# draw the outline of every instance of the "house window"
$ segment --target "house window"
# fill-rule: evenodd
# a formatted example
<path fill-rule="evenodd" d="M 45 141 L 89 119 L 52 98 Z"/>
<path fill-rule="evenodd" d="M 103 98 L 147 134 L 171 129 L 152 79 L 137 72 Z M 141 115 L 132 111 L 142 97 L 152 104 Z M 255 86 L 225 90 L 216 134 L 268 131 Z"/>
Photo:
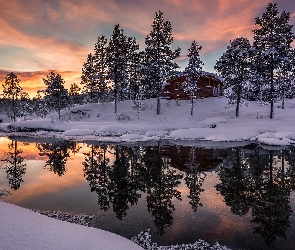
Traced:
<path fill-rule="evenodd" d="M 179 90 L 183 89 L 182 84 L 181 82 L 176 82 L 175 85 L 175 90 Z"/>

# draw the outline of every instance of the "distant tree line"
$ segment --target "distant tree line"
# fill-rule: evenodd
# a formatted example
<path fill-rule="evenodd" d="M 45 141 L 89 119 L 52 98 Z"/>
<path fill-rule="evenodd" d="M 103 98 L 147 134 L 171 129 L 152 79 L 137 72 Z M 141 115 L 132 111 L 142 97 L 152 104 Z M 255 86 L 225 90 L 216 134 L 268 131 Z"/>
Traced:
<path fill-rule="evenodd" d="M 44 117 L 53 111 L 57 112 L 59 120 L 61 116 L 60 111 L 64 108 L 72 105 L 93 102 L 115 102 L 114 112 L 117 113 L 118 102 L 126 100 L 132 100 L 136 103 L 143 99 L 157 98 L 157 114 L 160 114 L 160 99 L 164 83 L 177 75 L 179 66 L 174 62 L 180 55 L 180 48 L 172 50 L 173 39 L 171 23 L 163 19 L 163 14 L 160 10 L 155 15 L 152 25 L 152 29 L 145 39 L 145 49 L 140 51 L 139 46 L 135 38 L 126 36 L 119 24 L 115 25 L 109 40 L 103 35 L 98 38 L 95 44 L 93 53 L 89 53 L 82 69 L 81 81 L 82 89 L 76 83 L 72 83 L 69 90 L 64 87 L 65 82 L 59 74 L 51 72 L 43 79 L 46 89 L 38 92 L 35 98 L 30 99 L 27 93 L 23 91 L 19 84 L 20 81 L 14 73 L 9 73 L 5 79 L 1 101 L 1 113 L 6 112 L 14 122 L 17 117 L 26 116 L 35 116 Z M 284 11 L 280 14 L 277 8 L 277 4 L 270 3 L 262 16 L 255 19 L 255 24 L 259 27 L 253 30 L 254 40 L 252 46 L 247 38 L 239 37 L 234 39 L 220 58 L 216 62 L 215 69 L 222 77 L 225 90 L 224 94 L 228 99 L 230 104 L 236 104 L 236 117 L 239 117 L 239 108 L 246 101 L 258 101 L 270 104 L 270 118 L 274 118 L 274 103 L 280 100 L 284 109 L 285 98 L 294 98 L 295 49 L 290 46 L 294 39 L 293 26 L 289 24 L 290 13 Z M 202 74 L 202 62 L 199 54 L 202 48 L 195 40 L 191 44 L 188 55 L 188 65 L 185 69 L 186 79 L 183 87 L 191 99 L 191 115 L 193 115 L 195 93 L 198 89 L 198 82 Z"/>

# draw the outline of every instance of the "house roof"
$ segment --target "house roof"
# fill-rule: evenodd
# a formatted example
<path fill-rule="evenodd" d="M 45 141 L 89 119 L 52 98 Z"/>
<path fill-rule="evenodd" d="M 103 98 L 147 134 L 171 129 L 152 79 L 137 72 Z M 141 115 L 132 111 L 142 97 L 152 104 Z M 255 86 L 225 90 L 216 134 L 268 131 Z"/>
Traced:
<path fill-rule="evenodd" d="M 204 76 L 211 79 L 216 79 L 222 82 L 224 80 L 221 77 L 214 73 L 203 71 L 202 72 L 202 76 Z M 170 79 L 170 81 L 183 76 L 185 76 L 188 74 L 185 72 L 178 72 L 176 73 L 174 78 Z M 167 83 L 166 85 L 164 82 L 163 87 L 167 85 Z M 169 86 L 169 83 L 168 84 Z"/>

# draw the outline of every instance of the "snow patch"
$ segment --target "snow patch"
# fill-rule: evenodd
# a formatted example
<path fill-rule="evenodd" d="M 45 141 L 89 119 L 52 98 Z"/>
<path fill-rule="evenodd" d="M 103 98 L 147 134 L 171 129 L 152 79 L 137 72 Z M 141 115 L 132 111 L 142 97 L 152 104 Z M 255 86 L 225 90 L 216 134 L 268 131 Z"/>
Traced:
<path fill-rule="evenodd" d="M 93 133 L 93 131 L 89 129 L 71 129 L 66 131 L 61 135 L 64 136 L 77 136 L 92 135 Z"/>

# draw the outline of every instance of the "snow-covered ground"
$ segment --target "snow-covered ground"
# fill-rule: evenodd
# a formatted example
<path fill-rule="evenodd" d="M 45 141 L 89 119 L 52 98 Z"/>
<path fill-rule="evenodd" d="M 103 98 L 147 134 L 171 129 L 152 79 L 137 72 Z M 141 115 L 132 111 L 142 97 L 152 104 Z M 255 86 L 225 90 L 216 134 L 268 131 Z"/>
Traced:
<path fill-rule="evenodd" d="M 0 201 L 0 250 L 38 250 L 42 249 L 51 250 L 79 250 L 83 249 L 92 250 L 115 250 L 122 249 L 135 250 L 139 249 L 154 250 L 180 250 L 184 249 L 191 250 L 199 249 L 220 250 L 230 250 L 230 249 L 217 243 L 211 246 L 203 240 L 199 240 L 192 244 L 185 244 L 173 246 L 157 246 L 157 244 L 152 242 L 149 230 L 141 233 L 137 236 L 133 237 L 132 241 L 118 235 L 102 230 L 75 224 L 50 218 L 46 216 L 18 206 Z"/>
<path fill-rule="evenodd" d="M 258 102 L 249 102 L 248 107 L 244 106 L 240 108 L 240 114 L 239 118 L 235 118 L 235 106 L 225 108 L 228 101 L 224 98 L 208 98 L 195 101 L 194 116 L 190 116 L 190 101 L 161 100 L 161 111 L 160 115 L 156 115 L 156 99 L 145 100 L 141 101 L 141 109 L 139 112 L 132 108 L 133 101 L 118 102 L 118 113 L 114 114 L 114 103 L 98 104 L 88 104 L 80 106 L 76 106 L 69 109 L 62 110 L 62 121 L 58 121 L 55 114 L 43 119 L 35 119 L 23 121 L 17 121 L 11 125 L 17 130 L 25 128 L 38 129 L 38 132 L 13 132 L 14 135 L 41 137 L 56 137 L 68 139 L 109 141 L 116 142 L 143 141 L 164 139 L 173 140 L 190 140 L 222 142 L 253 141 L 257 141 L 262 144 L 283 146 L 295 143 L 295 99 L 287 100 L 285 105 L 285 109 L 281 109 L 278 103 L 275 106 L 275 114 L 274 119 L 269 119 L 270 109 L 270 105 L 262 105 Z M 8 123 L 0 123 L 0 130 L 7 131 Z"/>
<path fill-rule="evenodd" d="M 0 250 L 38 250 L 42 249 L 51 250 L 79 250 L 83 249 L 92 250 L 110 250 L 125 249 L 132 250 L 143 249 L 131 241 L 127 239 L 109 232 L 97 229 L 62 221 L 56 220 L 26 209 L 0 201 Z"/>

